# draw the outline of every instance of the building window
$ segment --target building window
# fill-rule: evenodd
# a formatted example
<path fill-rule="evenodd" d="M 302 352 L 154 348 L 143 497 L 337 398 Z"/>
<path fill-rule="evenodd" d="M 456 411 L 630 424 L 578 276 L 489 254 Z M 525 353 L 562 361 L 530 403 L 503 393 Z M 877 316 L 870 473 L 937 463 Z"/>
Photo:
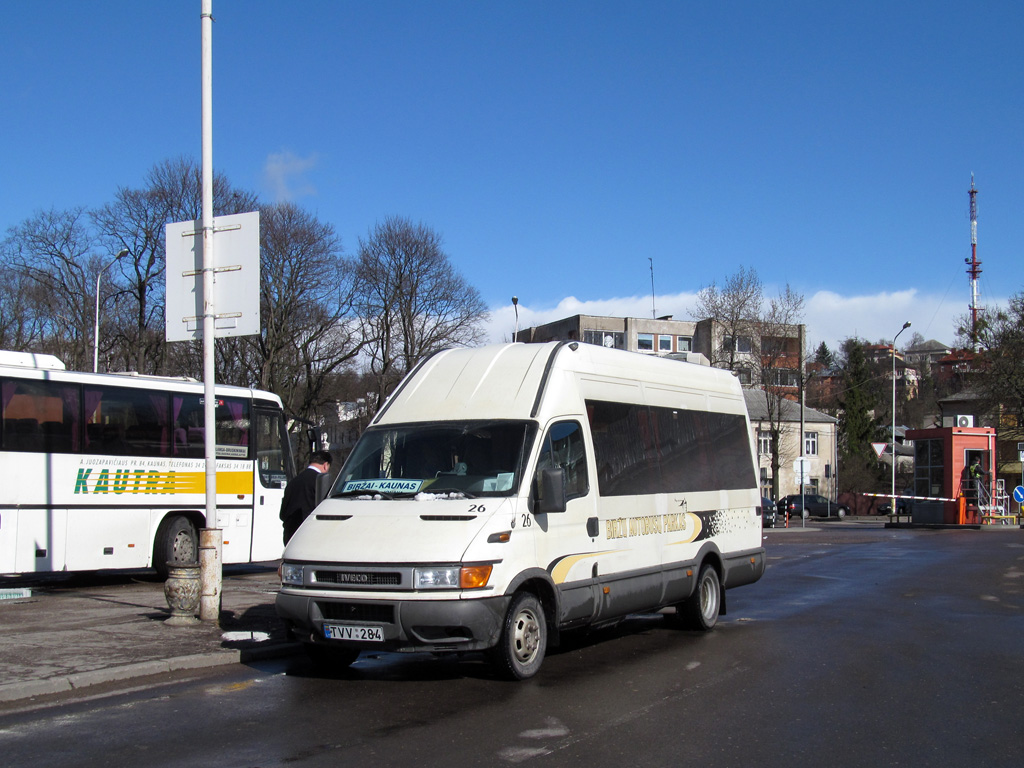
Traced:
<path fill-rule="evenodd" d="M 799 387 L 799 377 L 797 369 L 785 368 L 771 368 L 768 372 L 768 379 L 772 386 L 781 387 Z"/>
<path fill-rule="evenodd" d="M 771 454 L 771 435 L 770 431 L 758 430 L 757 437 L 758 435 L 758 451 L 759 455 L 770 456 Z"/>
<path fill-rule="evenodd" d="M 784 338 L 772 337 L 762 337 L 761 342 L 761 351 L 762 355 L 775 358 L 782 356 L 786 354 L 786 341 Z"/>
<path fill-rule="evenodd" d="M 658 338 L 658 351 L 662 353 L 669 353 L 673 351 L 672 345 L 673 341 L 671 336 L 659 335 Z"/>
<path fill-rule="evenodd" d="M 818 432 L 804 432 L 804 455 L 809 456 L 818 456 Z"/>
<path fill-rule="evenodd" d="M 688 336 L 676 336 L 677 351 L 682 352 L 687 352 L 692 351 L 692 337 Z"/>
<path fill-rule="evenodd" d="M 734 371 L 742 386 L 750 386 L 752 383 L 752 371 L 748 368 L 739 368 Z"/>
<path fill-rule="evenodd" d="M 642 352 L 654 352 L 654 337 L 652 333 L 638 333 L 637 338 L 637 351 Z"/>
<path fill-rule="evenodd" d="M 748 336 L 738 336 L 736 337 L 728 336 L 723 337 L 723 350 L 729 351 L 731 350 L 740 353 L 750 353 L 752 349 L 751 338 Z"/>
<path fill-rule="evenodd" d="M 624 334 L 620 332 L 601 330 L 583 330 L 583 341 L 585 343 L 619 349 L 625 349 L 625 339 Z"/>
<path fill-rule="evenodd" d="M 938 497 L 942 495 L 944 478 L 944 454 L 943 441 L 939 439 L 914 441 L 914 495 L 925 497 Z"/>

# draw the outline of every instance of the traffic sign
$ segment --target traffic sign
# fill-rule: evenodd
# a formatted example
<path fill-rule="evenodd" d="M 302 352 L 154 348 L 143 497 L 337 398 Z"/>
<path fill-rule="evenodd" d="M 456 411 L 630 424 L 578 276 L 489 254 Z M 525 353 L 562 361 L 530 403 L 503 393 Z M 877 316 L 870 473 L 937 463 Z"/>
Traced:
<path fill-rule="evenodd" d="M 1017 485 L 1013 492 L 1013 497 L 1015 501 L 1019 503 L 1024 504 L 1024 486 Z"/>
<path fill-rule="evenodd" d="M 872 442 L 871 444 L 878 458 L 881 458 L 886 449 L 888 444 L 884 442 Z"/>

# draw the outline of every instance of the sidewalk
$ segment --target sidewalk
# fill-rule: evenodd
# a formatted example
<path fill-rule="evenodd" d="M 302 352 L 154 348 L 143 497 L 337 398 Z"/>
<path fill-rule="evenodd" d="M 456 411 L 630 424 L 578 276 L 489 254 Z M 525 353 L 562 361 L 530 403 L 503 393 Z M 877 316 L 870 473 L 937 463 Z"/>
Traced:
<path fill-rule="evenodd" d="M 267 566 L 227 566 L 224 573 L 220 627 L 207 622 L 185 627 L 165 625 L 169 612 L 161 581 L 151 574 L 117 575 L 58 576 L 26 579 L 0 579 L 0 594 L 6 596 L 29 588 L 30 597 L 0 599 L 0 703 L 80 689 L 93 685 L 174 671 L 238 663 L 294 653 L 299 645 L 288 640 L 273 605 L 279 584 L 275 567 Z"/>

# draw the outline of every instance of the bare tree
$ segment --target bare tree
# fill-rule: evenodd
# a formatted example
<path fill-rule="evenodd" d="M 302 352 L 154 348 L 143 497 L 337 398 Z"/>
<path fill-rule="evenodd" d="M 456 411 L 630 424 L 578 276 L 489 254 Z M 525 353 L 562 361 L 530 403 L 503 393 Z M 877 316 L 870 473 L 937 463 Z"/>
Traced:
<path fill-rule="evenodd" d="M 332 226 L 290 203 L 262 207 L 261 212 L 261 336 L 249 338 L 254 384 L 281 395 L 289 414 L 317 423 L 321 407 L 337 397 L 331 386 L 334 378 L 347 369 L 363 346 L 353 317 L 353 264 L 343 256 L 341 243 Z"/>
<path fill-rule="evenodd" d="M 727 278 L 722 289 L 714 283 L 698 291 L 696 309 L 696 320 L 712 319 L 721 331 L 720 339 L 712 335 L 710 361 L 712 365 L 736 371 L 740 363 L 746 364 L 750 356 L 757 356 L 758 335 L 755 329 L 761 317 L 764 300 L 762 283 L 755 270 L 741 266 L 738 272 Z"/>
<path fill-rule="evenodd" d="M 42 309 L 45 305 L 45 290 L 19 270 L 8 266 L 0 266 L 0 348 L 17 351 L 43 351 L 45 317 Z"/>
<path fill-rule="evenodd" d="M 780 471 L 783 459 L 781 447 L 784 424 L 782 417 L 783 400 L 792 399 L 795 390 L 802 391 L 805 385 L 803 359 L 804 332 L 801 322 L 804 310 L 804 298 L 787 284 L 777 297 L 770 299 L 763 315 L 754 326 L 758 352 L 754 357 L 755 374 L 766 399 L 767 418 L 771 442 L 772 496 L 778 499 Z M 799 456 L 799 441 L 803 441 L 803 435 L 797 435 Z M 794 329 L 798 331 L 797 336 L 793 336 Z"/>
<path fill-rule="evenodd" d="M 69 368 L 81 370 L 91 366 L 92 350 L 94 281 L 102 260 L 94 253 L 95 242 L 83 207 L 64 211 L 52 210 L 40 212 L 9 230 L 7 239 L 3 242 L 3 264 L 18 272 L 38 287 L 40 329 L 43 343 L 47 349 L 61 358 Z"/>
<path fill-rule="evenodd" d="M 110 331 L 102 334 L 108 356 L 118 359 L 117 367 L 153 374 L 160 372 L 164 362 L 165 225 L 168 219 L 153 190 L 133 190 L 123 187 L 117 190 L 114 202 L 104 206 L 92 215 L 100 238 L 109 251 L 121 255 L 109 269 L 110 279 L 107 284 L 116 289 L 108 292 L 119 311 L 104 311 L 101 316 L 109 319 Z"/>
<path fill-rule="evenodd" d="M 440 235 L 423 224 L 414 224 L 406 218 L 392 216 L 374 227 L 365 240 L 361 239 L 355 274 L 358 313 L 362 323 L 370 370 L 377 385 L 377 409 L 405 373 L 430 354 L 445 347 L 478 343 L 483 338 L 483 324 L 487 318 L 486 308 L 478 292 L 457 273 L 442 249 Z"/>
<path fill-rule="evenodd" d="M 155 205 L 162 210 L 168 222 L 192 221 L 199 220 L 202 214 L 202 167 L 192 158 L 184 156 L 162 162 L 153 167 L 146 176 L 145 187 L 153 196 Z M 215 172 L 213 182 L 213 202 L 215 215 L 220 216 L 253 211 L 259 207 L 258 198 L 254 193 L 233 187 L 225 176 Z"/>

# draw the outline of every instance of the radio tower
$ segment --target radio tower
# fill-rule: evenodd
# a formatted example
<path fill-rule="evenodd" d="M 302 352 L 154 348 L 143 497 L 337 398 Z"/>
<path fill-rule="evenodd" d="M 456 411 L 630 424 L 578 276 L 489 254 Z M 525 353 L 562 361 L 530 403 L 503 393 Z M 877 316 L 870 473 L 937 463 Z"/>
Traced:
<path fill-rule="evenodd" d="M 969 308 L 971 315 L 971 340 L 972 350 L 977 351 L 978 343 L 978 315 L 979 311 L 978 298 L 979 291 L 978 286 L 978 279 L 982 271 L 980 267 L 981 263 L 977 257 L 977 207 L 976 200 L 977 190 L 974 183 L 974 176 L 972 172 L 971 187 L 969 191 L 970 205 L 971 237 L 971 257 L 964 262 L 969 265 L 966 273 L 970 276 L 971 288 L 971 304 Z"/>

